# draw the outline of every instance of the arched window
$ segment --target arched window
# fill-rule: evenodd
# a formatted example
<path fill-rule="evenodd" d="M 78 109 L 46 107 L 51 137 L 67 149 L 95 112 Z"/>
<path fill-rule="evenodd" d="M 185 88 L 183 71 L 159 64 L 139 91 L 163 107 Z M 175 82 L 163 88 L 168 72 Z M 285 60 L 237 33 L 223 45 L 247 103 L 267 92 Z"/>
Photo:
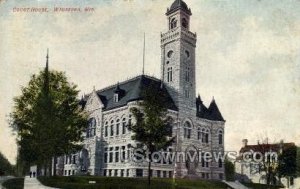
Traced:
<path fill-rule="evenodd" d="M 186 71 L 185 78 L 186 82 L 189 82 L 190 80 L 190 68 L 188 67 L 186 67 Z"/>
<path fill-rule="evenodd" d="M 184 17 L 182 20 L 182 25 L 184 28 L 188 28 L 188 23 L 186 19 Z"/>
<path fill-rule="evenodd" d="M 122 134 L 125 134 L 126 132 L 126 120 L 124 117 L 122 120 Z"/>
<path fill-rule="evenodd" d="M 191 138 L 191 131 L 192 127 L 190 123 L 189 122 L 185 122 L 184 125 L 184 138 L 189 139 Z"/>
<path fill-rule="evenodd" d="M 208 143 L 209 141 L 209 133 L 210 133 L 209 129 L 207 129 L 203 128 L 202 131 L 202 143 Z"/>
<path fill-rule="evenodd" d="M 174 17 L 171 21 L 170 25 L 170 29 L 173 29 L 177 27 L 177 21 Z"/>
<path fill-rule="evenodd" d="M 172 67 L 169 67 L 167 70 L 167 81 L 170 82 L 172 81 Z"/>
<path fill-rule="evenodd" d="M 200 142 L 202 137 L 202 132 L 200 127 L 198 127 L 197 134 L 197 138 Z"/>
<path fill-rule="evenodd" d="M 110 136 L 113 136 L 114 134 L 114 121 L 112 119 L 110 129 Z"/>
<path fill-rule="evenodd" d="M 116 135 L 119 135 L 119 133 L 120 121 L 121 120 L 117 119 L 116 124 Z"/>
<path fill-rule="evenodd" d="M 96 119 L 94 118 L 90 118 L 88 122 L 88 127 L 86 131 L 86 136 L 87 138 L 95 136 L 96 132 Z"/>
<path fill-rule="evenodd" d="M 219 130 L 218 134 L 218 138 L 219 144 L 223 144 L 223 131 L 221 130 Z"/>
<path fill-rule="evenodd" d="M 104 136 L 107 137 L 108 135 L 108 122 L 106 120 L 104 128 Z"/>

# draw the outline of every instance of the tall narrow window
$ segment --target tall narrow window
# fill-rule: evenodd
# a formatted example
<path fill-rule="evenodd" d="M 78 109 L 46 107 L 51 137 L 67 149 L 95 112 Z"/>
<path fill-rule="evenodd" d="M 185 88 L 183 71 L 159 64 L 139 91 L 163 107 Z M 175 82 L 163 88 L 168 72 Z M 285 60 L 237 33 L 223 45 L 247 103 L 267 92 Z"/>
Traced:
<path fill-rule="evenodd" d="M 107 153 L 108 149 L 109 148 L 104 148 L 104 163 L 107 163 L 108 159 L 108 151 Z"/>
<path fill-rule="evenodd" d="M 218 162 L 218 167 L 221 168 L 223 167 L 223 164 L 221 159 L 219 159 Z"/>
<path fill-rule="evenodd" d="M 209 143 L 209 133 L 210 133 L 209 129 L 202 129 L 202 143 Z"/>
<path fill-rule="evenodd" d="M 125 134 L 126 132 L 126 120 L 127 119 L 123 118 L 122 123 L 122 134 Z"/>
<path fill-rule="evenodd" d="M 170 82 L 172 81 L 172 67 L 169 67 L 167 70 L 167 81 Z"/>
<path fill-rule="evenodd" d="M 125 161 L 126 157 L 126 151 L 125 146 L 122 146 L 122 154 L 121 158 L 122 156 L 122 161 Z"/>
<path fill-rule="evenodd" d="M 189 122 L 185 122 L 184 127 L 184 138 L 189 139 L 191 138 L 191 130 L 192 128 L 190 123 Z"/>
<path fill-rule="evenodd" d="M 114 123 L 112 119 L 111 123 L 110 132 L 110 136 L 113 136 L 114 134 Z"/>
<path fill-rule="evenodd" d="M 186 98 L 189 98 L 190 94 L 188 89 L 185 89 L 184 94 Z"/>
<path fill-rule="evenodd" d="M 182 25 L 184 28 L 188 28 L 188 23 L 186 19 L 184 17 L 182 20 Z"/>
<path fill-rule="evenodd" d="M 220 130 L 218 133 L 218 138 L 219 144 L 223 144 L 223 131 Z"/>
<path fill-rule="evenodd" d="M 119 135 L 119 131 L 120 123 L 119 124 L 120 120 L 118 118 L 116 125 L 116 135 Z"/>
<path fill-rule="evenodd" d="M 119 162 L 119 147 L 115 147 L 115 162 Z"/>
<path fill-rule="evenodd" d="M 114 148 L 110 147 L 109 152 L 109 163 L 112 163 L 113 161 L 113 149 Z"/>
<path fill-rule="evenodd" d="M 104 136 L 107 137 L 108 135 L 108 122 L 105 123 L 104 132 Z"/>
<path fill-rule="evenodd" d="M 187 67 L 186 68 L 185 78 L 186 82 L 189 82 L 190 80 L 190 69 L 191 68 Z"/>
<path fill-rule="evenodd" d="M 172 20 L 171 18 L 170 29 L 173 29 L 177 27 L 177 21 L 174 17 Z"/>
<path fill-rule="evenodd" d="M 202 128 L 198 127 L 197 135 L 197 139 L 200 140 L 201 140 L 201 136 L 202 134 L 201 129 Z"/>

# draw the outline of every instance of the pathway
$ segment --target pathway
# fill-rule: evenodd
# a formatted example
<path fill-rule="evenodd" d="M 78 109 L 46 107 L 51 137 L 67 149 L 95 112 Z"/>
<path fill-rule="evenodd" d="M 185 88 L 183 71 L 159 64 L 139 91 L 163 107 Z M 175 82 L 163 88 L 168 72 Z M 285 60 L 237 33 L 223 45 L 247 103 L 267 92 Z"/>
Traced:
<path fill-rule="evenodd" d="M 43 185 L 35 178 L 31 178 L 28 176 L 26 176 L 24 182 L 24 189 L 54 189 L 56 188 L 48 187 Z"/>
<path fill-rule="evenodd" d="M 231 187 L 233 189 L 249 189 L 249 188 L 243 185 L 239 182 L 237 181 L 233 182 L 227 181 L 223 181 L 226 185 L 227 183 L 227 186 Z"/>

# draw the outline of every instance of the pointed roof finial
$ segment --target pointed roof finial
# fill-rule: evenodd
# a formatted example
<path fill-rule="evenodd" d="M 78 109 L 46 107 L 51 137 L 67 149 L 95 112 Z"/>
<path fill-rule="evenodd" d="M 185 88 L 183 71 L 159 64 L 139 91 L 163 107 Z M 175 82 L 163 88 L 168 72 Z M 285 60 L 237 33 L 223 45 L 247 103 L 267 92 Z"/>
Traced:
<path fill-rule="evenodd" d="M 93 87 L 93 91 L 95 91 L 95 84 Z"/>

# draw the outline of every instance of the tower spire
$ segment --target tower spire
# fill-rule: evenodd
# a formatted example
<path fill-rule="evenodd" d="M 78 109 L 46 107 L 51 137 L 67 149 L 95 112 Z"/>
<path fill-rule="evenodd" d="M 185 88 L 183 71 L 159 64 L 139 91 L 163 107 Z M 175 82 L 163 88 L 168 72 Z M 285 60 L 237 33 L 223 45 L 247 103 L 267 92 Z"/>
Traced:
<path fill-rule="evenodd" d="M 46 62 L 46 69 L 48 69 L 48 65 L 49 57 L 49 49 L 47 48 Z"/>
<path fill-rule="evenodd" d="M 45 94 L 48 95 L 49 91 L 49 49 L 47 48 L 46 63 L 45 71 L 44 76 L 44 82 Z"/>
<path fill-rule="evenodd" d="M 144 33 L 144 37 L 143 50 L 143 64 L 142 71 L 142 75 L 144 75 L 145 59 L 145 31 Z"/>

